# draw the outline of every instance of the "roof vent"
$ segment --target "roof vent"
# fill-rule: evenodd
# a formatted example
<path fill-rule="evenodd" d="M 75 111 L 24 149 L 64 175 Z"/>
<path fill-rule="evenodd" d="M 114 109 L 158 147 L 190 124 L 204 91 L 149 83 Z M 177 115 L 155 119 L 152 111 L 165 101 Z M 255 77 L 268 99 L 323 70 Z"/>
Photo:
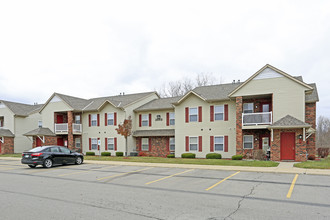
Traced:
<path fill-rule="evenodd" d="M 233 80 L 232 84 L 235 84 L 235 80 Z"/>

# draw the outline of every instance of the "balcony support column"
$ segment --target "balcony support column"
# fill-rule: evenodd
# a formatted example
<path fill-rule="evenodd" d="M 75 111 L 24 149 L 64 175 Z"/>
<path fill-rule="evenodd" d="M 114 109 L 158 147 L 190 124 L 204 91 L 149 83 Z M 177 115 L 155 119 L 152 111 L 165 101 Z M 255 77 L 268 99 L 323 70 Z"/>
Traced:
<path fill-rule="evenodd" d="M 243 154 L 243 140 L 242 125 L 242 121 L 243 103 L 243 98 L 241 97 L 236 97 L 236 154 Z"/>
<path fill-rule="evenodd" d="M 72 111 L 68 111 L 67 113 L 68 119 L 68 146 L 67 146 L 70 150 L 74 150 L 75 146 L 74 146 L 73 129 L 73 113 Z"/>

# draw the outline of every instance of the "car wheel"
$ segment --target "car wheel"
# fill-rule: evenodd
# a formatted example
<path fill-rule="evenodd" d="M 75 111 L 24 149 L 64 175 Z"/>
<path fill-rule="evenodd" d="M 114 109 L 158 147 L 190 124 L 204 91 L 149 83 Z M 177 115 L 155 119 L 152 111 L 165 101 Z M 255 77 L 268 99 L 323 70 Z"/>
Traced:
<path fill-rule="evenodd" d="M 82 158 L 79 156 L 78 156 L 75 161 L 75 164 L 79 165 L 82 164 Z"/>
<path fill-rule="evenodd" d="M 27 165 L 31 168 L 36 168 L 36 165 Z"/>
<path fill-rule="evenodd" d="M 47 168 L 51 168 L 53 165 L 53 161 L 50 159 L 46 159 L 45 161 L 44 159 L 43 167 Z"/>

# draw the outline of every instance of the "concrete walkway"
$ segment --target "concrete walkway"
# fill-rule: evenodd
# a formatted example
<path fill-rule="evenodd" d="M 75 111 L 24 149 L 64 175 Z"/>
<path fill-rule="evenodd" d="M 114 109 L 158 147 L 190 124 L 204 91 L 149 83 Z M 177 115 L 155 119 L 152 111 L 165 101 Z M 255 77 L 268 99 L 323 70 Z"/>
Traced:
<path fill-rule="evenodd" d="M 184 164 L 177 164 L 155 163 L 147 163 L 133 162 L 111 161 L 105 161 L 85 160 L 84 163 L 89 164 L 117 165 L 128 166 L 156 167 L 176 168 L 195 169 L 223 170 L 230 171 L 236 171 L 255 172 L 278 173 L 306 174 L 315 175 L 330 175 L 330 169 L 310 169 L 298 168 L 292 166 L 296 163 L 294 162 L 280 162 L 279 166 L 275 167 L 258 167 L 236 166 L 230 166 L 210 165 L 206 165 Z M 15 161 L 21 160 L 21 158 L 5 157 L 0 157 L 0 160 L 17 160 Z"/>

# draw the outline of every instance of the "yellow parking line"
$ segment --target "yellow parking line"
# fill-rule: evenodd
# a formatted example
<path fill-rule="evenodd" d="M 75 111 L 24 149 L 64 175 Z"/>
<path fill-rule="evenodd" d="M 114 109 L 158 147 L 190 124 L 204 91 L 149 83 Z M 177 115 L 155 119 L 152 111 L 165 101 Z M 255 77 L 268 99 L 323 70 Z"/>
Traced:
<path fill-rule="evenodd" d="M 178 173 L 165 177 L 163 177 L 163 178 L 148 182 L 147 184 L 146 182 L 146 185 L 150 185 L 149 184 L 157 182 L 168 178 L 182 174 L 188 172 L 192 171 L 195 169 L 192 169 L 188 170 Z"/>
<path fill-rule="evenodd" d="M 241 172 L 239 171 L 229 176 L 215 184 L 210 187 L 204 190 L 208 191 L 216 186 L 220 184 L 226 180 L 238 174 L 239 173 Z"/>
<path fill-rule="evenodd" d="M 292 193 L 294 188 L 294 186 L 298 177 L 298 174 L 296 174 L 293 180 L 287 195 L 287 198 L 291 198 Z"/>
<path fill-rule="evenodd" d="M 84 173 L 92 171 L 95 171 L 107 168 L 114 167 L 112 166 L 108 166 L 110 167 L 105 167 L 96 169 L 92 169 L 84 171 L 75 172 L 63 174 L 57 175 L 60 176 L 74 175 L 77 174 Z"/>
<path fill-rule="evenodd" d="M 104 177 L 97 179 L 99 181 L 100 180 L 107 179 L 115 177 L 124 175 L 128 174 L 142 171 L 150 169 L 152 169 L 152 167 L 147 167 L 149 168 L 146 168 L 138 170 L 128 172 L 114 175 L 110 176 Z"/>

